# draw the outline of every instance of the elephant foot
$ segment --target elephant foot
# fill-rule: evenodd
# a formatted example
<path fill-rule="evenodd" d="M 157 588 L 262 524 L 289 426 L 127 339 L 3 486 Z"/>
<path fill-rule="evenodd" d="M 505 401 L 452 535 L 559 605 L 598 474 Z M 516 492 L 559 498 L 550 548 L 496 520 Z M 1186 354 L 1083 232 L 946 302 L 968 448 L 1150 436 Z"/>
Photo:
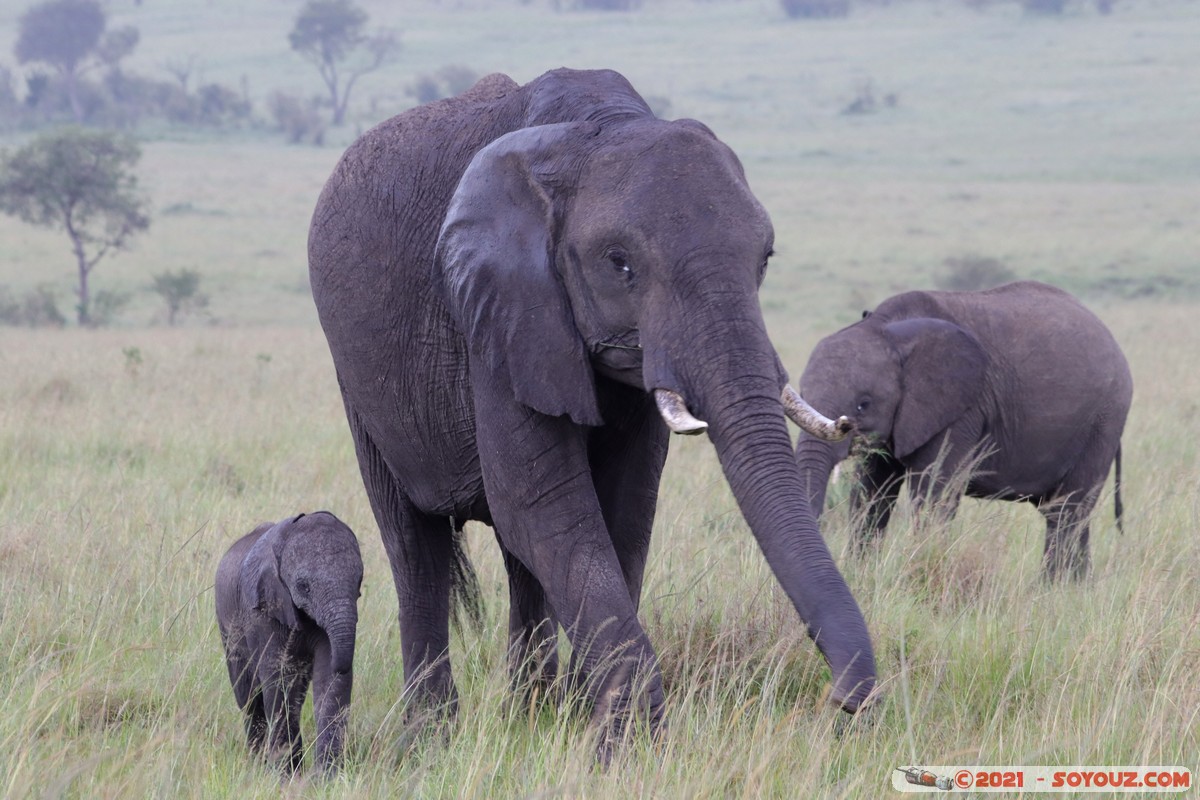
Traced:
<path fill-rule="evenodd" d="M 1090 557 L 1086 551 L 1082 551 L 1080 547 L 1067 545 L 1058 547 L 1049 548 L 1044 552 L 1043 561 L 1043 571 L 1044 579 L 1050 584 L 1062 579 L 1069 579 L 1075 581 L 1080 581 L 1086 578 L 1090 571 Z"/>
<path fill-rule="evenodd" d="M 557 639 L 534 644 L 518 641 L 509 646 L 509 671 L 514 694 L 529 703 L 550 698 L 561 698 L 563 691 L 559 679 L 559 664 L 557 650 Z"/>
<path fill-rule="evenodd" d="M 288 742 L 273 743 L 266 749 L 265 760 L 279 771 L 284 779 L 289 779 L 297 775 L 301 772 L 303 764 L 303 744 L 298 740 L 294 743 Z"/>
<path fill-rule="evenodd" d="M 590 724 L 597 738 L 595 757 L 596 766 L 601 769 L 607 769 L 618 752 L 624 748 L 635 735 L 648 735 L 652 741 L 659 741 L 666 730 L 665 703 L 660 674 L 656 670 L 650 671 L 618 668 L 610 675 L 606 685 L 596 697 Z"/>

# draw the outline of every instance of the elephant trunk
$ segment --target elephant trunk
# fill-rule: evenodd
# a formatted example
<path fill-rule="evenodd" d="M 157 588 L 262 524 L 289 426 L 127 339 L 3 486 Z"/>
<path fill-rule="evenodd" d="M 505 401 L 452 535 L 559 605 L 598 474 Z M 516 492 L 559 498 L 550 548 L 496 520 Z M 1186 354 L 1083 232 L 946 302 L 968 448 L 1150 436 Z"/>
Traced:
<path fill-rule="evenodd" d="M 328 670 L 313 686 L 320 695 L 314 694 L 314 711 L 317 727 L 316 759 L 321 770 L 327 773 L 336 770 L 341 761 L 344 747 L 346 725 L 351 699 L 353 680 L 352 668 L 354 653 L 357 616 L 355 607 L 351 604 L 349 608 L 341 607 L 332 614 L 324 628 L 330 644 L 330 661 Z"/>
<path fill-rule="evenodd" d="M 680 365 L 688 402 L 709 424 L 708 432 L 740 509 L 769 564 L 831 668 L 834 682 L 831 699 L 847 711 L 856 711 L 875 686 L 875 662 L 868 630 L 861 612 L 819 532 L 816 519 L 802 485 L 780 399 L 781 380 L 775 355 L 756 307 L 739 320 L 723 319 L 720 342 L 703 335 L 693 339 L 697 353 L 722 354 L 699 368 Z"/>
<path fill-rule="evenodd" d="M 351 673 L 354 656 L 357 619 L 356 609 L 352 606 L 347 609 L 340 609 L 331 615 L 323 627 L 329 639 L 331 652 L 331 670 L 337 674 Z"/>
<path fill-rule="evenodd" d="M 799 468 L 802 485 L 814 515 L 820 517 L 824 509 L 828 483 L 834 466 L 849 455 L 850 441 L 834 442 L 825 441 L 802 432 L 798 441 L 795 458 Z"/>

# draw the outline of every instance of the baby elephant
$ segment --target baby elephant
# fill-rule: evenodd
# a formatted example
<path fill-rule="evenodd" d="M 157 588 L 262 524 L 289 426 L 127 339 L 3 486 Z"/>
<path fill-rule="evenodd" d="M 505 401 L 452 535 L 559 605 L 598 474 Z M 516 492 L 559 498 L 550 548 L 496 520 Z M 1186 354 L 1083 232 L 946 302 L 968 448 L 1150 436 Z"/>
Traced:
<path fill-rule="evenodd" d="M 816 409 L 829 416 L 847 415 L 855 422 L 855 438 L 867 445 L 852 495 L 852 507 L 863 513 L 859 545 L 884 529 L 905 477 L 911 478 L 910 494 L 918 505 L 931 496 L 952 514 L 958 495 L 947 490 L 956 471 L 972 466 L 965 489 L 969 496 L 1031 501 L 1048 520 L 1043 566 L 1051 579 L 1068 568 L 1077 578 L 1088 570 L 1088 519 L 1115 458 L 1117 478 L 1116 515 L 1120 526 L 1120 441 L 1132 397 L 1132 377 L 1122 350 L 1102 322 L 1068 293 L 1038 282 L 1020 282 L 981 292 L 912 291 L 889 298 L 856 323 L 823 339 L 813 352 L 801 378 L 801 393 Z M 802 433 L 796 456 L 815 511 L 823 509 L 827 480 L 834 465 L 849 454 L 850 440 L 832 444 Z"/>
<path fill-rule="evenodd" d="M 302 763 L 302 741 L 299 730 L 300 713 L 310 680 L 313 684 L 317 736 L 316 759 L 323 771 L 335 771 L 340 764 L 352 687 L 352 669 L 357 621 L 357 606 L 363 571 L 358 543 L 352 531 L 334 515 L 324 511 L 261 525 L 232 545 L 218 566 L 215 587 L 217 617 L 235 698 L 244 713 L 249 748 L 294 772 Z"/>

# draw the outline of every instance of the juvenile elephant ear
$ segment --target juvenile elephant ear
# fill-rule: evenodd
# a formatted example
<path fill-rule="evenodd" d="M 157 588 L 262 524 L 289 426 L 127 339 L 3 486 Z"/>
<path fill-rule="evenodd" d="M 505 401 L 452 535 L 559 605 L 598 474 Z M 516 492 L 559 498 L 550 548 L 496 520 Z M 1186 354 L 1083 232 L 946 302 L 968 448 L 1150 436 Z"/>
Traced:
<path fill-rule="evenodd" d="M 583 123 L 564 123 L 523 129 L 501 137 L 477 153 L 460 180 L 442 226 L 435 257 L 442 274 L 444 298 L 458 328 L 466 338 L 473 369 L 490 369 L 501 385 L 510 387 L 517 401 L 549 416 L 569 415 L 577 424 L 601 425 L 592 371 L 584 343 L 577 329 L 568 297 L 555 268 L 555 213 L 548 172 L 556 159 L 571 160 L 568 153 L 596 134 L 596 126 Z"/>
<path fill-rule="evenodd" d="M 918 318 L 894 322 L 884 326 L 884 333 L 900 353 L 902 366 L 902 385 L 901 396 L 893 426 L 893 455 L 900 459 L 907 457 L 953 423 L 978 402 L 983 386 L 988 358 L 976 337 L 965 329 L 948 321 L 931 318 Z"/>
<path fill-rule="evenodd" d="M 288 628 L 299 628 L 294 601 L 279 575 L 279 560 L 283 545 L 283 534 L 297 518 L 280 521 L 257 540 L 247 553 L 241 565 L 240 581 L 243 608 L 263 611 Z"/>

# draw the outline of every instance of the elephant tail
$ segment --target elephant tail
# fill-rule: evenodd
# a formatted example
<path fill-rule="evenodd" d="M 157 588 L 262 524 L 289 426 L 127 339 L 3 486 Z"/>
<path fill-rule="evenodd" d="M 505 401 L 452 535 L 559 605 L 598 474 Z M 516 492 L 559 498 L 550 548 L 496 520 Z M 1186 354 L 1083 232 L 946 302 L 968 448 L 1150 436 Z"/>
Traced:
<path fill-rule="evenodd" d="M 1124 508 L 1121 496 L 1122 474 L 1121 462 L 1122 456 L 1121 446 L 1119 442 L 1115 457 L 1114 502 L 1115 518 L 1118 532 L 1124 535 L 1123 518 L 1123 512 Z"/>
<path fill-rule="evenodd" d="M 451 581 L 452 619 L 455 628 L 461 632 L 464 625 L 464 613 L 466 618 L 465 622 L 475 627 L 481 627 L 483 616 L 483 603 L 477 575 L 466 551 L 462 522 L 456 519 L 452 524 Z"/>

